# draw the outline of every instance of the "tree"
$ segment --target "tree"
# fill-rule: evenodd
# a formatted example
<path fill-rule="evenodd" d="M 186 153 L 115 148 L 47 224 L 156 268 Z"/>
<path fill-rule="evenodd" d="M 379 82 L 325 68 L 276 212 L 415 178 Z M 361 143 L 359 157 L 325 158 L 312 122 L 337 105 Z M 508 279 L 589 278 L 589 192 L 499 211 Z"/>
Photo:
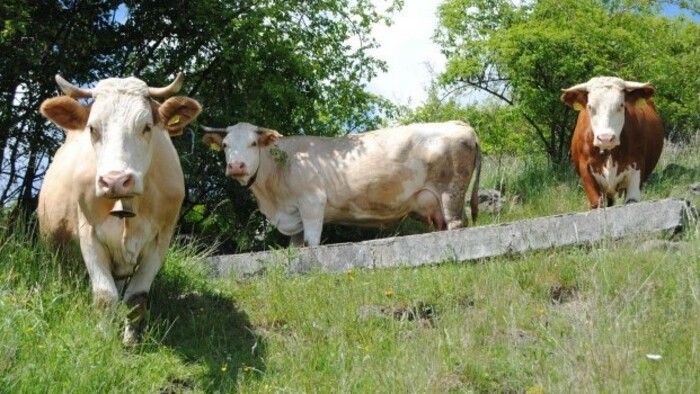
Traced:
<path fill-rule="evenodd" d="M 526 154 L 529 147 L 527 130 L 528 126 L 517 111 L 511 106 L 504 105 L 493 99 L 487 99 L 479 103 L 463 104 L 453 98 L 438 95 L 438 87 L 434 85 L 430 89 L 427 100 L 423 105 L 414 109 L 403 108 L 399 116 L 402 123 L 407 124 L 417 122 L 440 122 L 452 120 L 462 120 L 471 125 L 478 133 L 482 151 L 485 155 L 498 156 L 505 155 L 514 156 Z"/>
<path fill-rule="evenodd" d="M 526 122 L 537 147 L 546 153 L 554 163 L 567 159 L 575 115 L 559 101 L 560 90 L 598 75 L 615 75 L 621 78 L 654 82 L 657 88 L 657 103 L 670 135 L 686 135 L 700 128 L 700 121 L 694 114 L 700 113 L 700 101 L 697 97 L 698 79 L 691 70 L 697 69 L 700 55 L 697 50 L 700 38 L 700 26 L 686 19 L 669 19 L 660 16 L 654 1 L 538 0 L 518 7 L 508 0 L 447 0 L 439 9 L 441 25 L 436 33 L 436 38 L 448 60 L 446 71 L 439 77 L 442 86 L 452 89 L 474 89 L 488 93 L 514 108 Z M 677 37 L 684 37 L 679 43 Z"/>
<path fill-rule="evenodd" d="M 136 75 L 152 85 L 165 84 L 180 70 L 186 75 L 183 93 L 199 100 L 205 106 L 199 122 L 212 126 L 224 126 L 244 121 L 276 129 L 285 134 L 335 135 L 354 130 L 370 129 L 377 125 L 389 103 L 364 91 L 365 84 L 385 65 L 367 53 L 377 45 L 370 35 L 373 24 L 389 22 L 388 15 L 402 5 L 400 0 L 388 0 L 386 10 L 379 10 L 371 0 L 271 0 L 79 1 L 26 1 L 8 0 L 0 5 L 4 24 L 0 33 L 0 50 L 9 55 L 0 65 L 0 130 L 1 177 L 0 182 L 0 204 L 4 206 L 14 202 L 26 211 L 32 211 L 44 169 L 63 136 L 61 132 L 43 120 L 36 111 L 41 101 L 58 92 L 53 77 L 58 72 L 73 83 L 89 85 L 104 77 Z M 176 143 L 186 177 L 187 197 L 182 211 L 181 232 L 187 234 L 196 232 L 219 236 L 222 242 L 234 241 L 228 249 L 259 248 L 267 242 L 275 242 L 248 192 L 224 178 L 222 158 L 208 151 L 199 141 L 197 128 L 193 125 Z"/>
<path fill-rule="evenodd" d="M 0 204 L 5 205 L 14 200 L 20 207 L 31 208 L 36 202 L 36 187 L 40 183 L 48 158 L 62 136 L 55 130 L 49 130 L 37 110 L 41 100 L 51 95 L 56 89 L 53 75 L 62 68 L 74 78 L 85 80 L 93 76 L 97 66 L 89 68 L 83 65 L 91 63 L 100 43 L 96 37 L 111 37 L 113 29 L 109 22 L 110 10 L 116 7 L 116 1 L 92 2 L 76 2 L 72 5 L 62 5 L 58 2 L 29 2 L 10 0 L 0 4 L 3 24 L 0 34 L 0 49 L 5 55 L 0 66 L 0 184 Z M 118 47 L 112 46 L 102 50 L 113 52 Z M 71 40 L 80 45 L 70 45 Z"/>

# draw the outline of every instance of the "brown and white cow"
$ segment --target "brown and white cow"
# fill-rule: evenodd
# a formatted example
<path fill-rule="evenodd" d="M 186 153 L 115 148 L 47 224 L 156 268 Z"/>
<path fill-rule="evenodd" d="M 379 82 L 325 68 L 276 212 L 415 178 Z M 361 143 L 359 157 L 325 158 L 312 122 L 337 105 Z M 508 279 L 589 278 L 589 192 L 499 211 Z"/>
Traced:
<path fill-rule="evenodd" d="M 608 207 L 613 205 L 616 194 L 625 195 L 625 203 L 639 202 L 641 198 L 641 188 L 658 162 L 663 147 L 664 133 L 663 127 L 652 100 L 654 89 L 652 84 L 626 81 L 615 77 L 595 77 L 587 82 L 565 89 L 560 100 L 580 112 L 572 139 L 571 152 L 572 164 L 582 180 L 583 186 L 591 209 L 602 207 L 604 196 Z"/>
<path fill-rule="evenodd" d="M 56 153 L 44 179 L 39 196 L 38 215 L 41 232 L 52 241 L 62 243 L 73 241 L 78 243 L 91 280 L 94 302 L 99 307 L 105 308 L 118 302 L 123 290 L 123 299 L 131 309 L 130 320 L 125 329 L 124 340 L 127 345 L 137 340 L 142 330 L 148 292 L 157 273 L 161 267 L 173 233 L 184 196 L 184 179 L 178 156 L 169 137 L 177 134 L 202 111 L 199 103 L 187 97 L 173 97 L 160 104 L 152 98 L 166 97 L 178 91 L 184 80 L 181 73 L 172 84 L 164 88 L 151 88 L 137 78 L 101 80 L 92 90 L 75 87 L 57 75 L 55 80 L 66 95 L 47 99 L 41 105 L 40 112 L 67 133 L 66 140 Z M 93 98 L 89 106 L 81 105 L 75 98 Z"/>
<path fill-rule="evenodd" d="M 429 225 L 441 230 L 458 228 L 463 225 L 464 199 L 473 174 L 477 171 L 471 198 L 472 219 L 476 221 L 478 210 L 478 188 L 480 168 L 480 148 L 477 136 L 471 127 L 459 121 L 441 123 L 408 125 L 335 138 L 304 136 L 283 137 L 276 131 L 245 123 L 239 123 L 224 129 L 205 128 L 204 142 L 214 148 L 223 148 L 226 156 L 226 173 L 251 189 L 257 200 L 260 210 L 280 232 L 291 237 L 294 245 L 320 245 L 323 223 L 375 226 L 397 221 L 409 215 L 419 216 Z"/>

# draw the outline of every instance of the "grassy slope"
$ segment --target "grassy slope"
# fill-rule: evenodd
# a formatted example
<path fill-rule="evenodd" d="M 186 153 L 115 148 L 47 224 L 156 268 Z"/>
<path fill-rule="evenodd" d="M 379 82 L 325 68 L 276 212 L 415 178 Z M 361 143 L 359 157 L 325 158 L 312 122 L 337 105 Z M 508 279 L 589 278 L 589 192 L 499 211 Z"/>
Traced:
<path fill-rule="evenodd" d="M 315 274 L 289 277 L 279 270 L 245 281 L 208 281 L 206 262 L 187 246 L 174 247 L 153 288 L 148 332 L 142 346 L 126 350 L 120 343 L 119 323 L 104 322 L 109 318 L 119 322 L 125 311 L 116 311 L 112 317 L 97 316 L 90 306 L 89 285 L 81 265 L 70 264 L 32 239 L 32 232 L 3 223 L 0 232 L 0 392 L 295 392 L 547 392 L 698 392 L 700 386 L 700 234 L 692 227 L 675 249 L 640 250 L 638 242 L 609 242 L 592 246 L 531 253 L 515 258 L 493 259 L 476 264 L 447 264 L 425 268 L 349 272 L 343 275 Z M 511 198 L 502 215 L 481 217 L 480 224 L 586 209 L 578 182 L 569 174 L 556 176 L 542 164 L 508 165 L 500 172 L 491 161 L 483 174 L 487 188 L 503 177 Z M 695 149 L 668 149 L 643 198 L 687 197 L 687 186 L 700 170 Z M 650 360 L 646 354 L 661 354 L 661 361 Z M 517 193 L 522 203 L 510 204 Z"/>

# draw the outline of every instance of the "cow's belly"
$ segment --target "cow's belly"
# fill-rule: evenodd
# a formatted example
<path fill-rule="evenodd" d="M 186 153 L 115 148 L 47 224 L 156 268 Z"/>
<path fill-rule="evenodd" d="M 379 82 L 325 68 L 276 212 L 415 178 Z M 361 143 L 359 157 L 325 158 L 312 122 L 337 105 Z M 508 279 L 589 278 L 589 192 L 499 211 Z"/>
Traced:
<path fill-rule="evenodd" d="M 420 188 L 408 196 L 398 195 L 391 199 L 374 199 L 369 195 L 354 199 L 349 199 L 345 205 L 339 206 L 328 206 L 325 213 L 325 222 L 354 225 L 376 226 L 400 220 L 413 213 L 423 216 L 426 211 L 440 210 L 440 203 L 434 190 L 427 188 Z"/>
<path fill-rule="evenodd" d="M 326 187 L 327 199 L 326 210 L 324 214 L 326 222 L 349 224 L 372 225 L 390 222 L 402 219 L 416 209 L 418 196 L 421 192 L 429 188 L 425 165 L 421 160 L 412 160 L 394 168 L 389 167 L 383 171 L 376 169 L 368 169 L 347 182 L 342 186 L 331 185 Z"/>
<path fill-rule="evenodd" d="M 95 227 L 95 232 L 98 240 L 109 252 L 111 259 L 113 276 L 124 276 L 133 274 L 134 270 L 138 264 L 144 250 L 149 247 L 154 247 L 156 232 L 152 225 L 148 221 L 137 218 L 127 219 L 125 225 L 124 220 L 111 216 L 106 220 Z"/>
<path fill-rule="evenodd" d="M 324 222 L 358 225 L 365 225 L 372 226 L 394 221 L 398 220 L 408 215 L 411 212 L 412 200 L 407 200 L 400 204 L 389 205 L 383 202 L 364 202 L 358 203 L 354 201 L 348 201 L 348 204 L 342 207 L 327 207 L 324 217 Z"/>
<path fill-rule="evenodd" d="M 610 195 L 613 195 L 621 191 L 626 190 L 629 182 L 631 172 L 635 170 L 633 163 L 623 168 L 619 168 L 618 163 L 613 161 L 611 157 L 599 169 L 591 168 L 591 173 L 603 192 Z"/>

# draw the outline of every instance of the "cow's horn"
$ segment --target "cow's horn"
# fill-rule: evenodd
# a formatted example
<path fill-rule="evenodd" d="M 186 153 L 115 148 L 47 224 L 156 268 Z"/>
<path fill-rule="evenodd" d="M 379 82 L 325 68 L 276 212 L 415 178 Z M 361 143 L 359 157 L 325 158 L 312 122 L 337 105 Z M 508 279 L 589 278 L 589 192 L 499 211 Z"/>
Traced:
<path fill-rule="evenodd" d="M 132 201 L 129 199 L 118 199 L 115 203 L 110 213 L 113 216 L 120 218 L 131 218 L 135 216 L 132 205 Z"/>
<path fill-rule="evenodd" d="M 178 92 L 182 85 L 184 80 L 184 76 L 182 73 L 178 73 L 178 74 L 174 81 L 168 86 L 159 88 L 149 87 L 149 93 L 151 97 L 165 97 Z"/>
<path fill-rule="evenodd" d="M 578 84 L 563 90 L 564 92 L 575 91 L 583 91 L 588 92 L 588 82 L 583 83 L 579 84 Z"/>
<path fill-rule="evenodd" d="M 92 93 L 90 90 L 86 89 L 79 88 L 75 86 L 57 74 L 55 77 L 55 79 L 61 90 L 67 95 L 74 98 L 88 98 L 92 97 Z"/>
<path fill-rule="evenodd" d="M 638 89 L 651 87 L 651 83 L 648 82 L 644 83 L 637 82 L 631 81 L 624 81 L 624 85 L 625 89 L 629 91 Z"/>
<path fill-rule="evenodd" d="M 202 125 L 199 126 L 206 132 L 221 133 L 226 133 L 228 129 L 224 128 L 217 128 L 209 127 Z"/>

